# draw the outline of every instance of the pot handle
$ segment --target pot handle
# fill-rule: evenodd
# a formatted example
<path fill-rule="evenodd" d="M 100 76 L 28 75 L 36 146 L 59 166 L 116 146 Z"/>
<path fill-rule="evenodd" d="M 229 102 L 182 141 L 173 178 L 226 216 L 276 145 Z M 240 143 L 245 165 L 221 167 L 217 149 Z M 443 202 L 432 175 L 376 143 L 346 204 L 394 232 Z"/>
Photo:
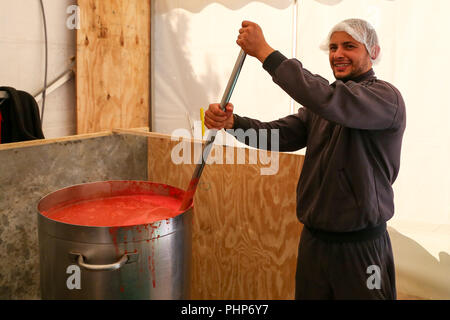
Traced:
<path fill-rule="evenodd" d="M 111 271 L 119 269 L 130 260 L 128 254 L 124 254 L 117 262 L 111 264 L 95 265 L 85 263 L 83 255 L 79 253 L 72 253 L 72 255 L 78 256 L 76 260 L 77 264 L 81 267 L 88 270 L 95 271 Z"/>

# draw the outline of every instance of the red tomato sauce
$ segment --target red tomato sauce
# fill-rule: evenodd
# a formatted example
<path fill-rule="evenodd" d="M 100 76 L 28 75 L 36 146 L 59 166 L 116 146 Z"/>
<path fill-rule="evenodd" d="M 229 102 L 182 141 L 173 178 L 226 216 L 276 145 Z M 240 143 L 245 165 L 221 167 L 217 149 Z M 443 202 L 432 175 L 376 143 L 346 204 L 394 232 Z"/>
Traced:
<path fill-rule="evenodd" d="M 181 213 L 179 209 L 181 204 L 181 199 L 169 196 L 149 194 L 137 194 L 133 195 L 128 195 L 103 198 L 79 202 L 49 210 L 43 214 L 49 218 L 60 222 L 77 225 L 90 226 L 114 227 L 127 226 L 146 224 L 175 217 Z"/>

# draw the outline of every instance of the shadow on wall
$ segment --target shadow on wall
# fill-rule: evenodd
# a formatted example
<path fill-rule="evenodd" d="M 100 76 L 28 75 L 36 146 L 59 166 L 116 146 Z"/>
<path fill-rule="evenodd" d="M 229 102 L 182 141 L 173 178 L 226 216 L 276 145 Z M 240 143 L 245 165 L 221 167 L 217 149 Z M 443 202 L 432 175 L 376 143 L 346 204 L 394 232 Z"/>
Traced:
<path fill-rule="evenodd" d="M 258 2 L 266 4 L 277 9 L 285 9 L 291 5 L 294 0 L 279 0 L 275 1 L 271 0 L 214 0 L 216 1 L 208 0 L 191 0 L 187 1 L 168 1 L 174 3 L 164 8 L 167 9 L 161 13 L 165 13 L 172 9 L 177 8 L 181 8 L 180 3 L 182 3 L 182 9 L 188 10 L 189 12 L 196 13 L 200 12 L 204 8 L 209 5 L 213 3 L 217 3 L 222 5 L 232 10 L 237 10 L 252 2 Z"/>
<path fill-rule="evenodd" d="M 397 291 L 403 293 L 427 299 L 450 299 L 450 257 L 448 253 L 440 251 L 438 260 L 419 244 L 412 239 L 407 237 L 390 226 L 388 229 L 392 244 L 396 269 L 396 273 Z"/>
<path fill-rule="evenodd" d="M 187 111 L 193 120 L 199 118 L 199 109 L 201 106 L 206 107 L 211 103 L 209 93 L 220 91 L 223 85 L 219 83 L 219 76 L 215 70 L 213 61 L 205 61 L 206 70 L 201 74 L 196 72 L 189 58 L 193 53 L 187 51 L 188 46 L 185 45 L 189 38 L 189 18 L 179 13 L 175 22 L 170 15 L 159 15 L 161 29 L 153 28 L 154 32 L 162 33 L 164 37 L 164 41 L 170 42 L 170 50 L 164 50 L 163 55 L 156 53 L 152 63 L 155 72 L 152 72 L 152 81 L 159 90 L 153 89 L 152 96 L 156 97 L 154 93 L 158 91 L 158 96 L 155 102 L 155 111 L 160 114 L 154 114 L 154 119 L 160 117 L 162 113 L 158 108 L 164 108 L 164 114 L 169 115 L 173 118 L 178 118 L 174 128 L 165 128 L 170 132 L 175 129 L 183 127 L 192 127 L 186 114 Z M 158 14 L 162 12 L 162 8 L 158 8 Z M 170 119 L 173 124 L 175 119 Z M 157 64 L 161 67 L 156 69 Z"/>

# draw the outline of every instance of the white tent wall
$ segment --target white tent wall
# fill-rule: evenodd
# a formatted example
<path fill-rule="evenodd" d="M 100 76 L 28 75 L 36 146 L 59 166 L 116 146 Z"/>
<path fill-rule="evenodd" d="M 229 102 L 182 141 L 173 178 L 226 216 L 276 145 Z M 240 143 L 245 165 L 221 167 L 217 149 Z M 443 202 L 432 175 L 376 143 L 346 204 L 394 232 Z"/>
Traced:
<path fill-rule="evenodd" d="M 267 37 L 271 39 L 273 46 L 285 52 L 292 52 L 295 38 L 293 37 L 294 1 L 289 0 L 279 1 L 190 1 L 165 0 L 152 2 L 152 81 L 153 131 L 179 135 L 191 135 L 194 122 L 197 128 L 200 122 L 200 108 L 207 109 L 210 103 L 220 101 L 240 50 L 236 42 L 238 31 L 243 20 L 257 21 L 264 29 Z M 263 70 L 260 62 L 248 56 L 242 70 L 231 100 L 235 107 L 236 113 L 268 121 L 274 118 L 283 117 L 290 112 L 290 98 L 272 83 L 271 77 Z M 215 140 L 221 144 L 222 139 L 220 133 Z"/>
<path fill-rule="evenodd" d="M 423 298 L 450 299 L 450 172 L 447 167 L 450 162 L 450 132 L 448 124 L 450 117 L 449 89 L 447 77 L 450 70 L 448 55 L 450 43 L 441 36 L 450 30 L 449 18 L 450 2 L 446 0 L 423 1 L 419 0 L 306 0 L 300 2 L 298 8 L 298 57 L 307 69 L 328 79 L 330 83 L 334 80 L 326 54 L 321 54 L 319 46 L 335 24 L 345 19 L 357 17 L 368 20 L 376 28 L 381 44 L 381 60 L 374 68 L 377 77 L 392 83 L 401 91 L 407 107 L 407 126 L 403 142 L 400 173 L 394 185 L 396 211 L 394 217 L 388 222 L 396 265 L 398 291 Z"/>
<path fill-rule="evenodd" d="M 450 172 L 447 167 L 450 162 L 450 131 L 447 123 L 450 118 L 447 75 L 450 70 L 449 60 L 445 55 L 449 52 L 450 43 L 441 36 L 450 30 L 450 22 L 447 17 L 450 7 L 449 0 L 338 0 L 268 1 L 152 0 L 152 83 L 153 131 L 191 135 L 193 121 L 200 121 L 199 108 L 206 109 L 211 102 L 219 102 L 240 49 L 235 43 L 242 20 L 251 20 L 260 24 L 269 43 L 290 58 L 297 47 L 298 57 L 307 69 L 328 79 L 331 83 L 334 79 L 329 66 L 327 54 L 318 49 L 333 25 L 346 18 L 357 17 L 370 21 L 376 28 L 381 42 L 382 54 L 380 63 L 374 66 L 376 75 L 398 87 L 405 99 L 407 110 L 407 127 L 404 138 L 400 173 L 394 185 L 396 212 L 388 224 L 394 251 L 398 292 L 425 298 L 450 299 Z M 247 57 L 231 101 L 234 105 L 236 113 L 266 121 L 282 117 L 292 112 L 291 99 L 275 85 L 256 59 Z"/>
<path fill-rule="evenodd" d="M 44 88 L 45 60 L 45 41 L 42 12 L 39 1 L 21 0 L 10 1 L 6 0 L 0 0 L 0 66 L 1 70 L 0 77 L 0 85 L 12 87 L 16 89 L 25 91 L 35 96 Z M 66 24 L 71 15 L 66 12 L 72 5 L 76 4 L 76 0 L 44 0 L 43 4 L 45 9 L 48 37 L 48 74 L 47 81 L 49 85 L 72 67 L 71 57 L 76 57 L 76 29 L 70 29 Z M 74 76 L 53 92 L 47 92 L 43 123 L 43 131 L 46 138 L 53 138 L 76 134 L 76 94 Z M 42 108 L 42 100 L 38 99 L 39 108 Z"/>

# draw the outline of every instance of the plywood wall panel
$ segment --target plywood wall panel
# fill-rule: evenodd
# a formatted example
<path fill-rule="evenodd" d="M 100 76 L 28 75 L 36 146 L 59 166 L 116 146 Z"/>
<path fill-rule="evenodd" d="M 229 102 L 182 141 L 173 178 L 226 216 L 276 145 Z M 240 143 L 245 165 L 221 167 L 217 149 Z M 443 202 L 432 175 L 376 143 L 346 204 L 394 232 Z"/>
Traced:
<path fill-rule="evenodd" d="M 303 162 L 303 156 L 283 153 L 279 153 L 279 172 L 275 175 L 262 175 L 260 170 L 269 165 L 249 164 L 247 149 L 245 164 L 210 164 L 205 167 L 194 199 L 193 244 L 193 265 L 191 299 L 292 299 L 294 295 L 294 280 L 298 242 L 302 227 L 295 216 L 296 198 L 296 186 Z M 186 189 L 196 164 L 174 164 L 171 158 L 172 149 L 180 143 L 164 137 L 158 138 L 150 137 L 149 142 L 149 180 Z M 223 152 L 224 156 L 233 148 L 227 147 Z M 195 142 L 187 142 L 193 149 Z M 234 147 L 235 155 L 238 149 Z"/>
<path fill-rule="evenodd" d="M 96 132 L 116 128 L 132 128 L 149 126 L 150 84 L 150 0 L 111 1 L 95 0 L 79 0 L 81 28 L 77 33 L 77 130 L 77 134 Z"/>

